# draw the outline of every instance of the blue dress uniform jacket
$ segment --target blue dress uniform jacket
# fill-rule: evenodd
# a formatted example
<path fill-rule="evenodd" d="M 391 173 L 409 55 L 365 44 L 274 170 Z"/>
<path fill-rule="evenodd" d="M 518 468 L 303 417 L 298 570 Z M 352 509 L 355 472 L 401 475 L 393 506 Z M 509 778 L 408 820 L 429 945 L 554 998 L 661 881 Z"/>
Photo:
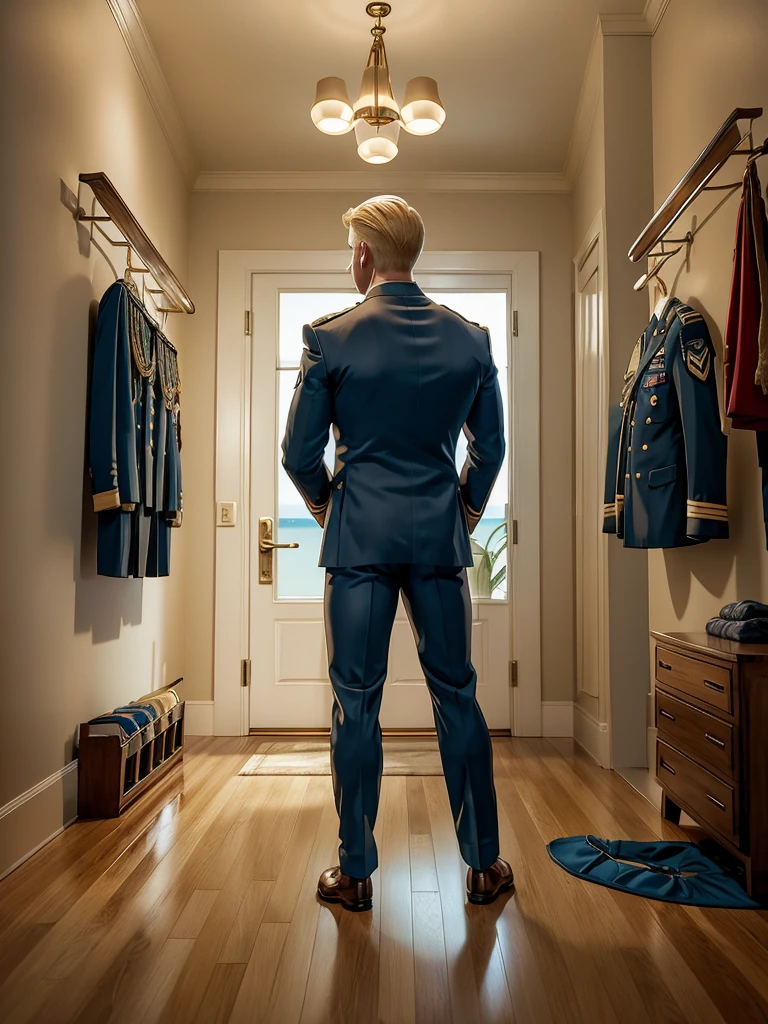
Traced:
<path fill-rule="evenodd" d="M 703 316 L 696 310 L 671 297 L 657 321 L 654 316 L 636 346 L 625 379 L 620 422 L 614 415 L 611 420 L 604 514 L 604 532 L 617 534 L 628 548 L 662 548 L 684 546 L 728 536 L 726 493 L 727 440 L 721 429 L 714 364 L 716 355 Z"/>
<path fill-rule="evenodd" d="M 469 536 L 482 515 L 505 453 L 502 403 L 488 331 L 427 298 L 415 282 L 385 282 L 370 289 L 362 303 L 304 327 L 304 350 L 282 445 L 283 464 L 315 519 L 325 528 L 318 565 L 334 567 L 386 563 L 472 566 Z M 455 468 L 455 450 L 462 427 L 468 439 L 467 459 L 460 475 Z M 332 424 L 336 441 L 336 458 L 332 475 L 322 457 Z"/>
<path fill-rule="evenodd" d="M 89 438 L 89 457 L 94 509 L 98 513 L 97 574 L 120 577 L 169 574 L 170 541 L 165 522 L 176 520 L 180 504 L 180 467 L 173 414 L 166 409 L 162 376 L 157 369 L 158 328 L 128 284 L 122 278 L 109 287 L 99 303 L 91 388 Z"/>

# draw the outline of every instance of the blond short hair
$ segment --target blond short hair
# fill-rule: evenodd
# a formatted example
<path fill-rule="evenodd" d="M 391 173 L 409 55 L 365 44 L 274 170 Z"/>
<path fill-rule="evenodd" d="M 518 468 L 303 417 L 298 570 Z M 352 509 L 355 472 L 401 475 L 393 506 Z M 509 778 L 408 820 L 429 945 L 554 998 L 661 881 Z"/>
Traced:
<path fill-rule="evenodd" d="M 376 270 L 382 272 L 393 271 L 400 272 L 412 270 L 423 248 L 425 236 L 424 225 L 420 214 L 403 199 L 393 195 L 382 195 L 367 200 L 358 206 L 348 210 L 342 217 L 343 226 L 352 229 L 356 240 L 366 242 L 372 253 Z"/>

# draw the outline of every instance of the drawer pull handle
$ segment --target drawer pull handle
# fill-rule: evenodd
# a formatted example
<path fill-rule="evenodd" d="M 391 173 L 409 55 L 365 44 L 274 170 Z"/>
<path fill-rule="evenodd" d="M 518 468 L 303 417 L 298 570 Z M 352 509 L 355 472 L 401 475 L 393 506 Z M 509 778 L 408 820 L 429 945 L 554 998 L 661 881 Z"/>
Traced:
<path fill-rule="evenodd" d="M 660 660 L 659 660 L 658 664 L 660 668 L 670 671 L 672 670 L 672 666 Z"/>
<path fill-rule="evenodd" d="M 707 799 L 717 806 L 719 808 L 724 811 L 726 810 L 726 805 L 722 802 L 711 795 L 707 793 L 706 795 Z"/>
<path fill-rule="evenodd" d="M 660 716 L 666 718 L 671 721 L 675 722 L 677 717 L 670 713 L 665 710 L 660 708 L 659 713 Z"/>
<path fill-rule="evenodd" d="M 705 686 L 711 689 L 715 690 L 719 692 L 725 692 L 725 686 L 710 680 L 704 679 L 703 681 Z"/>
<path fill-rule="evenodd" d="M 725 748 L 725 742 L 713 736 L 707 732 L 705 732 L 705 738 L 710 742 L 720 748 Z"/>
<path fill-rule="evenodd" d="M 675 776 L 676 772 L 675 769 L 670 765 L 661 757 L 659 763 L 660 767 L 666 770 Z"/>

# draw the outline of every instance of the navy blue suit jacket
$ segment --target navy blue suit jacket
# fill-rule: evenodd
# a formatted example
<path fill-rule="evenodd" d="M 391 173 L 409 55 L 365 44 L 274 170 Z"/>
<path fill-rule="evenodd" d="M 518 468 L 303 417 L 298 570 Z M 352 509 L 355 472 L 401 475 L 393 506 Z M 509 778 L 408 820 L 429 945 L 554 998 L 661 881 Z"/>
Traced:
<path fill-rule="evenodd" d="M 390 563 L 472 566 L 469 535 L 479 521 L 502 463 L 505 450 L 502 403 L 488 331 L 427 298 L 415 282 L 387 282 L 370 289 L 362 302 L 339 314 L 324 317 L 304 327 L 304 350 L 282 444 L 283 464 L 317 522 L 324 527 L 319 566 L 343 566 Z M 455 463 L 456 444 L 463 427 L 468 443 L 467 459 L 459 475 Z M 337 443 L 333 474 L 322 459 L 332 424 Z"/>

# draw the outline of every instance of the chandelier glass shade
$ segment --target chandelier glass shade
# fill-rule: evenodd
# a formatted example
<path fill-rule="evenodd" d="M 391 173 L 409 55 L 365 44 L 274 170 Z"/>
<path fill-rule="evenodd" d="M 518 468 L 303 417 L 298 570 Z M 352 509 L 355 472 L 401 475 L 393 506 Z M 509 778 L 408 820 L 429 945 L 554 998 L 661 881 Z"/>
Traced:
<path fill-rule="evenodd" d="M 323 132 L 330 135 L 345 134 L 353 128 L 353 111 L 347 96 L 346 86 L 342 79 L 333 77 L 328 77 L 318 81 L 314 103 L 311 109 L 311 117 L 316 126 Z"/>
<path fill-rule="evenodd" d="M 413 78 L 406 84 L 405 99 L 402 111 L 394 97 L 383 39 L 386 30 L 380 21 L 392 11 L 389 3 L 368 3 L 366 12 L 377 21 L 371 32 L 374 38 L 363 75 L 359 94 L 354 104 L 350 104 L 344 80 L 336 77 L 322 78 L 317 84 L 315 99 L 310 112 L 313 123 L 324 133 L 332 135 L 346 134 L 354 128 L 358 153 L 363 160 L 374 164 L 387 163 L 397 156 L 400 128 L 413 135 L 428 135 L 437 132 L 445 121 L 446 113 L 439 96 L 436 81 L 428 77 Z"/>

